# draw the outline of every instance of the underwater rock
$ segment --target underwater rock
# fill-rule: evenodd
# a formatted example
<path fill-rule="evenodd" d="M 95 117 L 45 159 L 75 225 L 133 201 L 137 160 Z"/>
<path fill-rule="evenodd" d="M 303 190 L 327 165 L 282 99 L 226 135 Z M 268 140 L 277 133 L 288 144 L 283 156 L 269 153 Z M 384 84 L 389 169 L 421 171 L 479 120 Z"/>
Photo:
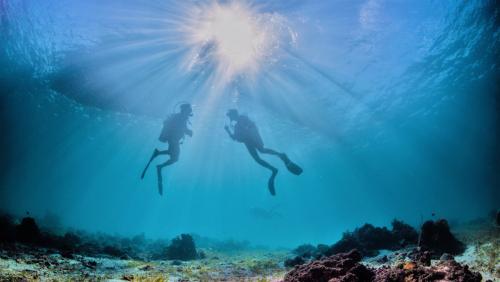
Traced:
<path fill-rule="evenodd" d="M 417 263 L 409 262 L 405 264 L 402 268 L 391 268 L 387 266 L 379 268 L 374 270 L 375 275 L 374 282 L 408 282 L 431 281 L 446 281 L 469 282 L 479 282 L 483 279 L 480 273 L 470 271 L 467 265 L 463 266 L 452 260 L 447 261 L 443 261 L 433 266 L 424 266 Z"/>
<path fill-rule="evenodd" d="M 389 262 L 389 257 L 388 259 L 387 255 L 385 255 L 380 257 L 376 260 L 376 261 L 381 264 L 383 264 Z"/>
<path fill-rule="evenodd" d="M 325 255 L 328 251 L 330 247 L 328 245 L 322 244 L 318 244 L 316 247 L 315 259 L 319 259 Z"/>
<path fill-rule="evenodd" d="M 360 263 L 362 256 L 358 251 L 355 250 L 348 253 L 344 253 L 335 255 L 311 262 L 303 265 L 297 266 L 291 271 L 285 275 L 284 282 L 315 282 L 358 281 L 371 281 L 374 276 L 373 272 Z"/>
<path fill-rule="evenodd" d="M 178 237 L 173 239 L 171 243 L 166 250 L 166 255 L 167 259 L 176 260 L 195 260 L 198 256 L 195 245 L 194 241 L 191 235 L 187 234 L 182 234 Z"/>
<path fill-rule="evenodd" d="M 287 259 L 285 260 L 284 265 L 286 267 L 292 267 L 303 264 L 307 261 L 301 256 L 296 256 L 295 258 Z"/>
<path fill-rule="evenodd" d="M 293 250 L 292 251 L 295 255 L 306 258 L 310 258 L 310 257 L 317 252 L 317 248 L 314 246 L 310 244 L 304 244 L 299 246 Z"/>
<path fill-rule="evenodd" d="M 420 245 L 423 249 L 432 250 L 434 258 L 438 258 L 444 253 L 448 253 L 452 255 L 457 255 L 463 253 L 465 250 L 465 245 L 457 239 L 455 237 L 450 231 L 449 226 L 447 221 L 443 219 L 434 222 L 430 220 L 426 222 L 422 225 L 421 232 Z"/>
<path fill-rule="evenodd" d="M 171 263 L 171 265 L 177 266 L 182 265 L 182 262 L 179 260 L 173 260 Z"/>
<path fill-rule="evenodd" d="M 453 256 L 447 253 L 443 253 L 440 258 L 441 261 L 453 260 L 454 258 Z"/>
<path fill-rule="evenodd" d="M 408 255 L 407 253 L 408 258 L 412 259 L 412 260 L 417 262 L 422 265 L 429 266 L 431 265 L 431 259 L 432 257 L 431 252 L 427 251 L 420 250 L 419 248 L 414 248 Z"/>
<path fill-rule="evenodd" d="M 349 232 L 345 232 L 340 240 L 331 246 L 330 247 L 325 254 L 327 256 L 333 255 L 339 253 L 347 252 L 351 250 L 359 248 L 361 245 L 354 234 Z"/>
<path fill-rule="evenodd" d="M 391 232 L 393 237 L 393 240 L 397 241 L 402 247 L 404 247 L 410 244 L 416 244 L 418 240 L 418 234 L 416 230 L 414 228 L 407 224 L 399 220 L 396 219 L 391 222 L 392 228 Z"/>
<path fill-rule="evenodd" d="M 353 249 L 358 249 L 363 255 L 372 257 L 378 255 L 380 249 L 397 250 L 409 244 L 416 244 L 418 239 L 418 234 L 414 228 L 398 220 L 394 220 L 392 223 L 392 230 L 389 230 L 385 227 L 375 227 L 370 224 L 366 224 L 361 227 L 357 228 L 352 232 L 345 232 L 340 240 L 329 248 L 325 255 L 330 255 L 338 253 L 347 252 Z"/>
<path fill-rule="evenodd" d="M 82 260 L 82 265 L 88 268 L 92 269 L 96 269 L 97 267 L 97 262 L 93 260 L 84 260 L 83 262 Z"/>
<path fill-rule="evenodd" d="M 477 272 L 470 272 L 468 265 L 462 265 L 453 260 L 441 261 L 434 265 L 426 265 L 413 261 L 408 261 L 399 264 L 393 267 L 387 265 L 374 269 L 368 268 L 361 264 L 360 265 L 361 255 L 358 251 L 350 251 L 352 252 L 339 254 L 296 267 L 285 275 L 284 282 L 293 282 L 326 281 L 331 282 L 335 281 L 384 282 L 412 282 L 435 281 L 480 282 L 482 278 L 481 274 Z"/>
<path fill-rule="evenodd" d="M 61 257 L 70 259 L 74 259 L 74 257 L 73 252 L 69 251 L 67 251 L 61 250 L 60 253 Z"/>
<path fill-rule="evenodd" d="M 60 236 L 45 232 L 42 234 L 42 238 L 39 245 L 44 247 L 51 248 L 58 250 L 63 257 L 70 258 L 76 253 L 79 251 L 79 247 L 81 243 L 81 238 L 75 234 L 70 232 L 65 234 L 64 236 Z"/>
<path fill-rule="evenodd" d="M 0 215 L 0 242 L 13 242 L 15 241 L 16 231 L 15 225 L 12 218 L 8 215 Z"/>
<path fill-rule="evenodd" d="M 16 227 L 16 240 L 23 243 L 32 244 L 36 244 L 40 242 L 41 237 L 41 233 L 33 217 L 26 217 L 24 218 L 23 218 L 21 223 L 17 226 Z"/>
<path fill-rule="evenodd" d="M 103 248 L 102 251 L 105 254 L 114 257 L 122 258 L 123 259 L 127 259 L 127 254 L 122 250 L 117 247 L 109 245 Z"/>
<path fill-rule="evenodd" d="M 150 271 L 154 269 L 154 267 L 148 264 L 148 265 L 143 266 L 139 268 L 139 270 L 144 271 Z"/>

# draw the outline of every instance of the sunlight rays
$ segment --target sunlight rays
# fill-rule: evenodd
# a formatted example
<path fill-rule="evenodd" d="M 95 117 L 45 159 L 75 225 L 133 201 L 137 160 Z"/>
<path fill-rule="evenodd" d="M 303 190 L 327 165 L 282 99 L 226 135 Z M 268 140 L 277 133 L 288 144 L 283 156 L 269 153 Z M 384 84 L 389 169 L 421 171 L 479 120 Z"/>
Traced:
<path fill-rule="evenodd" d="M 180 30 L 186 37 L 185 43 L 190 49 L 190 55 L 186 60 L 186 67 L 188 71 L 196 70 L 196 67 L 204 64 L 211 63 L 215 65 L 215 75 L 219 84 L 226 85 L 236 77 L 242 75 L 250 76 L 256 75 L 264 63 L 273 61 L 272 57 L 277 56 L 281 45 L 286 45 L 284 37 L 283 28 L 286 24 L 286 19 L 277 13 L 262 13 L 245 1 L 235 1 L 223 4 L 215 2 L 209 5 L 191 8 L 186 23 L 182 23 Z"/>

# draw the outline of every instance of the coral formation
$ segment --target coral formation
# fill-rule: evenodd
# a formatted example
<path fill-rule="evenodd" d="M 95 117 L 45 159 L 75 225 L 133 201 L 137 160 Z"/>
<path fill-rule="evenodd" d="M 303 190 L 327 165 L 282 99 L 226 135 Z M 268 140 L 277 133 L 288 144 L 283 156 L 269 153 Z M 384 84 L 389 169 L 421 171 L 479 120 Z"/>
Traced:
<path fill-rule="evenodd" d="M 291 271 L 285 275 L 284 282 L 334 282 L 339 281 L 371 281 L 374 276 L 373 272 L 360 263 L 362 256 L 358 251 L 355 250 L 348 253 L 343 253 L 324 258 L 304 265 L 297 266 Z"/>
<path fill-rule="evenodd" d="M 166 249 L 166 258 L 173 260 L 195 260 L 198 256 L 193 238 L 188 234 L 182 234 L 178 237 L 173 239 L 170 245 Z"/>
<path fill-rule="evenodd" d="M 0 215 L 0 242 L 11 242 L 15 241 L 15 231 L 16 233 L 15 225 L 12 218 L 9 216 L 5 214 L 6 215 Z"/>
<path fill-rule="evenodd" d="M 292 252 L 293 253 L 300 257 L 308 258 L 312 256 L 316 253 L 317 253 L 317 248 L 314 246 L 310 244 L 303 244 L 294 249 Z"/>
<path fill-rule="evenodd" d="M 374 270 L 375 275 L 374 282 L 386 282 L 437 281 L 477 282 L 481 282 L 482 278 L 481 274 L 470 271 L 467 265 L 463 266 L 452 259 L 445 261 L 441 261 L 432 266 L 426 266 L 413 262 L 408 262 L 398 267 L 384 267 Z"/>
<path fill-rule="evenodd" d="M 324 258 L 304 265 L 298 266 L 285 275 L 284 282 L 319 282 L 323 281 L 327 282 L 341 281 L 406 282 L 429 281 L 448 281 L 471 282 L 480 282 L 482 278 L 481 274 L 470 271 L 467 265 L 463 266 L 455 261 L 451 260 L 441 261 L 434 265 L 430 266 L 413 261 L 408 261 L 392 267 L 387 265 L 376 269 L 368 268 L 360 263 L 361 259 L 361 254 L 355 250 L 348 253 L 343 253 Z"/>
<path fill-rule="evenodd" d="M 326 255 L 330 255 L 349 251 L 353 249 L 357 249 L 365 256 L 376 256 L 381 249 L 394 250 L 399 249 L 409 244 L 413 244 L 417 243 L 418 235 L 414 228 L 398 220 L 394 220 L 392 223 L 392 230 L 388 230 L 386 227 L 375 227 L 370 224 L 366 224 L 359 228 L 357 228 L 352 232 L 345 232 L 341 240 L 331 246 L 325 254 Z"/>
<path fill-rule="evenodd" d="M 438 258 L 444 253 L 455 255 L 463 253 L 465 249 L 465 245 L 457 239 L 455 237 L 450 231 L 449 226 L 447 221 L 443 219 L 435 221 L 427 221 L 422 225 L 420 237 L 420 246 L 424 249 L 433 251 L 432 252 L 433 257 Z"/>
<path fill-rule="evenodd" d="M 393 220 L 392 225 L 392 231 L 384 227 L 375 227 L 370 224 L 365 224 L 361 227 L 357 228 L 352 232 L 345 232 L 340 240 L 331 246 L 320 244 L 316 247 L 310 244 L 303 244 L 292 251 L 297 257 L 286 259 L 285 266 L 289 267 L 304 263 L 310 259 L 320 259 L 321 257 L 335 255 L 333 254 L 348 252 L 356 248 L 363 256 L 368 256 L 372 257 L 378 255 L 380 250 L 384 249 L 391 250 L 397 250 L 411 244 L 416 244 L 418 239 L 418 235 L 415 229 L 409 225 L 399 220 Z"/>
<path fill-rule="evenodd" d="M 16 240 L 20 242 L 25 243 L 36 244 L 40 242 L 41 238 L 41 233 L 33 217 L 25 217 L 24 219 L 23 217 L 21 224 L 17 225 L 16 228 Z"/>
<path fill-rule="evenodd" d="M 430 264 L 430 255 L 434 258 L 438 258 L 445 253 L 452 255 L 462 254 L 465 249 L 465 245 L 453 236 L 449 229 L 447 221 L 443 219 L 435 222 L 431 221 L 424 222 L 421 229 L 420 237 L 415 229 L 409 225 L 399 220 L 393 220 L 391 230 L 385 227 L 376 227 L 367 223 L 351 232 L 345 232 L 340 240 L 330 246 L 324 245 L 319 245 L 315 247 L 309 244 L 305 244 L 294 249 L 295 258 L 287 260 L 287 266 L 292 266 L 309 259 L 319 259 L 324 256 L 329 256 L 340 253 L 344 253 L 356 249 L 364 256 L 369 257 L 377 256 L 381 250 L 390 250 L 395 251 L 419 243 L 422 250 L 429 251 L 426 253 L 418 252 L 419 257 L 413 259 L 426 264 Z"/>
<path fill-rule="evenodd" d="M 131 239 L 103 234 L 90 234 L 83 232 L 68 232 L 61 236 L 50 232 L 41 230 L 33 217 L 26 217 L 21 220 L 21 223 L 16 225 L 11 217 L 3 214 L 0 218 L 0 243 L 9 244 L 20 243 L 32 245 L 34 247 L 47 248 L 56 251 L 62 256 L 66 258 L 73 258 L 75 254 L 90 256 L 95 256 L 110 257 L 122 259 L 168 259 L 191 260 L 205 257 L 204 252 L 197 252 L 193 238 L 187 234 L 183 234 L 176 238 L 175 237 L 169 245 L 165 240 L 147 241 L 142 234 Z"/>
<path fill-rule="evenodd" d="M 303 256 L 297 256 L 294 258 L 286 259 L 284 262 L 284 266 L 287 267 L 295 267 L 293 266 L 304 264 L 306 261 Z"/>
<path fill-rule="evenodd" d="M 495 221 L 497 226 L 500 226 L 500 210 L 496 212 L 496 214 Z"/>

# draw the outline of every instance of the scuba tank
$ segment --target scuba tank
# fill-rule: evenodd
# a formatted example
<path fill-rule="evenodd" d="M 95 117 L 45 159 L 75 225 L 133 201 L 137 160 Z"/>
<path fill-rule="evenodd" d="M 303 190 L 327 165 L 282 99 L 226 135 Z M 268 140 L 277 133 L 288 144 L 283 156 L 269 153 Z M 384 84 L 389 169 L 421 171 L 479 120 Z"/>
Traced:
<path fill-rule="evenodd" d="M 181 118 L 180 113 L 175 113 L 176 108 L 181 105 L 187 102 L 179 102 L 175 104 L 170 115 L 164 120 L 162 129 L 159 137 L 159 141 L 165 143 L 169 141 L 180 141 L 181 143 L 184 138 L 186 128 L 188 123 L 190 124 L 189 120 L 185 121 Z"/>

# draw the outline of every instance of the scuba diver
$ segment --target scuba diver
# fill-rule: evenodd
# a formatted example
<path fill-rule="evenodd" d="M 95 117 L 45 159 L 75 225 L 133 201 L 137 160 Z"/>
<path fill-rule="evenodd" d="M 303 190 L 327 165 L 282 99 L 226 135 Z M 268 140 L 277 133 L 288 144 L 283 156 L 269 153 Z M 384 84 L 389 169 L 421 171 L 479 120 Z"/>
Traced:
<path fill-rule="evenodd" d="M 159 141 L 166 143 L 168 143 L 168 150 L 161 151 L 155 148 L 149 161 L 143 171 L 141 177 L 143 179 L 148 168 L 152 161 L 159 155 L 168 155 L 171 157 L 167 161 L 161 164 L 157 165 L 157 172 L 159 195 L 163 194 L 162 174 L 161 172 L 162 168 L 173 164 L 178 161 L 180 152 L 180 146 L 186 134 L 192 138 L 193 132 L 188 127 L 189 119 L 192 115 L 193 117 L 191 104 L 187 103 L 180 104 L 180 112 L 168 116 L 163 123 L 162 131 L 159 137 Z"/>
<path fill-rule="evenodd" d="M 240 115 L 236 109 L 230 109 L 226 115 L 230 120 L 230 124 L 233 131 L 231 132 L 230 127 L 226 124 L 225 129 L 229 136 L 234 140 L 241 143 L 244 143 L 248 151 L 252 157 L 257 163 L 271 171 L 271 175 L 268 181 L 268 189 L 274 197 L 275 193 L 274 181 L 279 169 L 274 167 L 267 162 L 260 158 L 258 152 L 265 154 L 269 154 L 277 156 L 282 160 L 289 171 L 295 175 L 299 175 L 303 172 L 301 168 L 290 160 L 285 153 L 281 153 L 265 147 L 257 128 L 254 122 L 249 119 L 246 115 Z"/>

